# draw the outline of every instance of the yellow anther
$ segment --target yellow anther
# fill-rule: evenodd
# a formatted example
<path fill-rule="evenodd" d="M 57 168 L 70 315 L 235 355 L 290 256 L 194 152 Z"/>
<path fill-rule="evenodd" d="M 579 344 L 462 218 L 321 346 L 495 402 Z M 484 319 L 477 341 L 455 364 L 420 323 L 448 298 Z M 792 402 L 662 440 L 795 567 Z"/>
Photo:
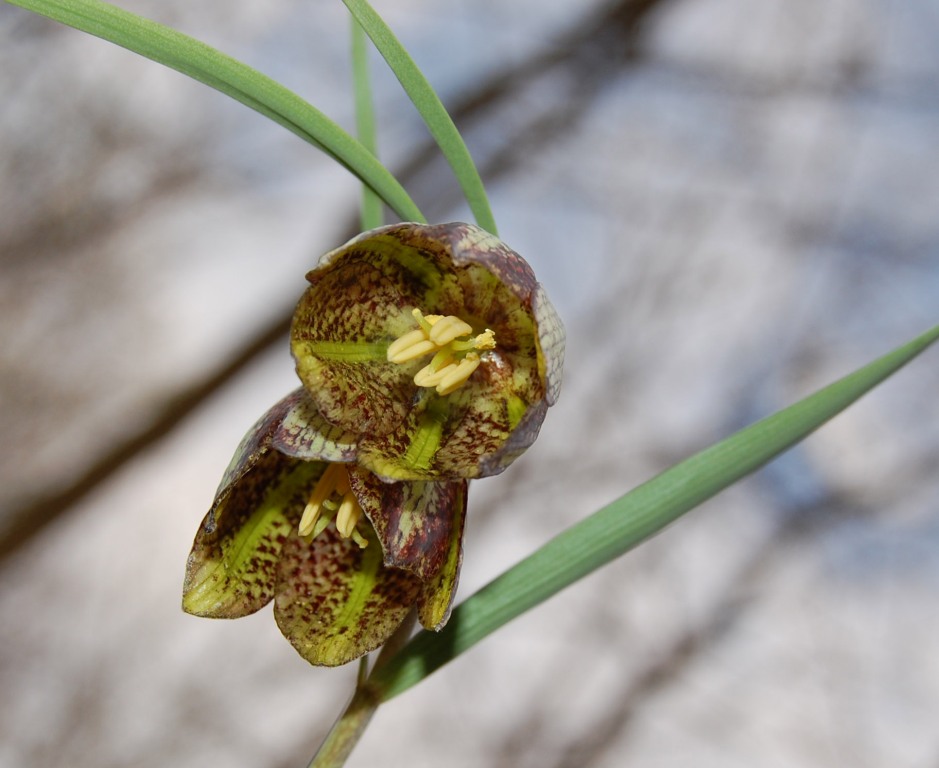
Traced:
<path fill-rule="evenodd" d="M 403 335 L 390 344 L 387 351 L 387 358 L 389 362 L 402 363 L 421 357 L 437 350 L 437 345 L 426 338 L 423 329 L 416 329 Z"/>
<path fill-rule="evenodd" d="M 436 388 L 438 394 L 446 395 L 463 385 L 480 364 L 479 352 L 496 349 L 495 333 L 490 328 L 475 336 L 471 325 L 457 316 L 425 315 L 417 308 L 413 308 L 412 314 L 419 327 L 404 334 L 389 345 L 386 358 L 392 363 L 406 363 L 432 353 L 435 357 L 414 376 L 414 382 L 418 387 Z"/>
<path fill-rule="evenodd" d="M 349 491 L 343 497 L 338 510 L 336 518 L 336 527 L 340 534 L 345 538 L 349 538 L 351 534 L 362 515 L 362 511 L 353 493 Z"/>
<path fill-rule="evenodd" d="M 466 357 L 455 366 L 447 366 L 445 375 L 436 384 L 436 390 L 438 394 L 443 395 L 449 394 L 461 386 L 477 368 L 480 364 L 480 360 L 478 355 L 474 353 L 468 353 Z"/>
<path fill-rule="evenodd" d="M 320 506 L 309 501 L 304 510 L 299 526 L 298 532 L 301 537 L 306 537 L 313 533 L 314 528 L 319 516 L 320 510 Z"/>
<path fill-rule="evenodd" d="M 443 318 L 433 325 L 429 335 L 430 340 L 440 347 L 445 346 L 459 337 L 472 334 L 472 327 L 458 317 L 450 315 Z"/>
<path fill-rule="evenodd" d="M 413 345 L 427 339 L 426 335 L 422 329 L 418 328 L 404 334 L 389 345 L 387 352 L 388 361 L 394 361 L 394 358 L 401 352 L 407 349 Z"/>
<path fill-rule="evenodd" d="M 421 369 L 414 377 L 414 382 L 417 386 L 424 387 L 436 387 L 438 384 L 448 373 L 457 368 L 456 363 L 450 363 L 435 370 L 433 364 L 428 365 Z"/>
<path fill-rule="evenodd" d="M 314 488 L 301 517 L 298 532 L 301 537 L 316 537 L 327 527 L 334 517 L 337 530 L 343 538 L 351 538 L 361 547 L 367 546 L 367 540 L 355 529 L 363 513 L 354 494 L 351 490 L 347 471 L 344 465 L 336 463 L 329 465 Z"/>
<path fill-rule="evenodd" d="M 338 464 L 330 464 L 327 468 L 314 488 L 303 512 L 299 526 L 299 536 L 307 536 L 312 533 L 320 516 L 324 502 L 336 491 L 338 483 L 344 480 L 347 484 L 345 468 Z"/>

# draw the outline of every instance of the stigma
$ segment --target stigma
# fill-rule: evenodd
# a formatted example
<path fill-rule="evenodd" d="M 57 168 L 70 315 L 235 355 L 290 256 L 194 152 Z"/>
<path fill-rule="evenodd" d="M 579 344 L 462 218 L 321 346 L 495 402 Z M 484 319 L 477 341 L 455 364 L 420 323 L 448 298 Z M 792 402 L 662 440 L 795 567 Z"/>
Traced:
<path fill-rule="evenodd" d="M 348 472 L 343 464 L 334 463 L 329 465 L 320 478 L 310 495 L 301 517 L 298 532 L 301 537 L 315 538 L 335 519 L 336 529 L 343 538 L 351 538 L 361 548 L 366 547 L 368 542 L 356 527 L 364 514 L 349 484 Z"/>
<path fill-rule="evenodd" d="M 414 375 L 414 382 L 417 386 L 436 389 L 438 394 L 447 396 L 465 383 L 480 364 L 479 352 L 492 349 L 496 347 L 494 331 L 487 329 L 482 333 L 474 336 L 472 326 L 456 316 L 426 315 L 416 308 L 411 312 L 419 326 L 402 335 L 389 345 L 387 352 L 388 361 L 401 364 L 433 354 L 433 359 Z"/>

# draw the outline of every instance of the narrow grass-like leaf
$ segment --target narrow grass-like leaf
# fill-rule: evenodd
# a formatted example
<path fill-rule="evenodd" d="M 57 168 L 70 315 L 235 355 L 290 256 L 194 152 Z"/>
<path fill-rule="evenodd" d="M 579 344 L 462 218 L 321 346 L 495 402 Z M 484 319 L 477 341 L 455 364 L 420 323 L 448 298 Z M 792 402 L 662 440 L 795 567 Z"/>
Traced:
<path fill-rule="evenodd" d="M 351 23 L 351 46 L 357 135 L 358 139 L 367 150 L 377 157 L 377 135 L 369 73 L 368 58 L 368 49 L 365 32 L 353 17 Z M 366 231 L 380 227 L 383 223 L 382 201 L 369 186 L 363 184 L 361 208 L 361 217 L 362 229 Z"/>
<path fill-rule="evenodd" d="M 400 184 L 372 153 L 326 116 L 290 90 L 263 74 L 203 43 L 165 26 L 98 0 L 8 0 L 10 3 L 109 41 L 187 75 L 239 101 L 266 116 L 326 153 L 349 170 L 368 186 L 405 220 L 424 222 L 425 218 Z"/>
<path fill-rule="evenodd" d="M 453 170 L 478 225 L 493 234 L 497 234 L 496 226 L 484 187 L 474 162 L 456 126 L 430 84 L 395 35 L 366 0 L 342 0 L 371 39 L 394 73 L 418 111 Z"/>
<path fill-rule="evenodd" d="M 647 539 L 702 502 L 752 472 L 805 437 L 884 380 L 939 339 L 939 325 L 914 340 L 797 403 L 742 430 L 669 469 L 556 536 L 543 547 L 478 591 L 455 609 L 447 626 L 440 633 L 421 632 L 368 681 L 376 695 L 385 701 L 406 690 L 509 621 Z"/>

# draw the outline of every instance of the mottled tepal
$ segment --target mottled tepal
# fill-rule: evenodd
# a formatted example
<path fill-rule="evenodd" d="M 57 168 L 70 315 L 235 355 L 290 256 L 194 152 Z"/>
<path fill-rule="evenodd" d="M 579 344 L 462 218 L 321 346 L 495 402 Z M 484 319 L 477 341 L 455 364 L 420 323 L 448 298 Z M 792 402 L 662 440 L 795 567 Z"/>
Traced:
<path fill-rule="evenodd" d="M 528 263 L 497 238 L 470 224 L 423 225 L 404 223 L 369 231 L 322 257 L 294 314 L 290 342 L 302 387 L 271 408 L 245 436 L 223 478 L 214 501 L 197 534 L 186 568 L 183 609 L 199 616 L 233 618 L 251 614 L 273 600 L 277 625 L 299 653 L 313 664 L 341 665 L 382 645 L 414 608 L 423 627 L 440 629 L 449 616 L 460 567 L 468 480 L 500 473 L 531 445 L 560 388 L 565 332 Z"/>

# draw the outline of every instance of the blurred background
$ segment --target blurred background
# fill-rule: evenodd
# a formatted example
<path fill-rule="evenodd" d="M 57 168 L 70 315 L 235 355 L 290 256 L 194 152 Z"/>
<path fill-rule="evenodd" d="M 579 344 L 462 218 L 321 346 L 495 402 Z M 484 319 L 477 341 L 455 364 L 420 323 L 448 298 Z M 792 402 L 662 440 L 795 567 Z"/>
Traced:
<path fill-rule="evenodd" d="M 531 262 L 567 323 L 566 386 L 535 447 L 503 476 L 473 484 L 460 597 L 465 597 L 564 528 L 671 464 L 901 344 L 939 320 L 939 5 L 935 0 L 512 0 L 383 0 L 375 3 L 450 107 L 486 179 L 502 238 Z M 269 610 L 236 622 L 210 622 L 180 612 L 180 585 L 191 540 L 239 438 L 266 407 L 295 386 L 285 329 L 308 267 L 356 231 L 359 186 L 346 172 L 283 129 L 202 85 L 98 40 L 3 4 L 0 23 L 0 766 L 300 766 L 307 761 L 351 692 L 356 669 L 310 669 L 278 634 Z M 939 360 L 934 349 L 781 460 L 703 506 L 659 537 L 506 627 L 379 712 L 348 765 L 556 768 L 634 766 L 939 767 Z M 352 127 L 347 14 L 340 2 L 126 0 L 121 5 L 201 38 L 285 83 L 347 127 Z M 432 221 L 467 219 L 458 190 L 398 85 L 375 58 L 381 155 Z"/>

